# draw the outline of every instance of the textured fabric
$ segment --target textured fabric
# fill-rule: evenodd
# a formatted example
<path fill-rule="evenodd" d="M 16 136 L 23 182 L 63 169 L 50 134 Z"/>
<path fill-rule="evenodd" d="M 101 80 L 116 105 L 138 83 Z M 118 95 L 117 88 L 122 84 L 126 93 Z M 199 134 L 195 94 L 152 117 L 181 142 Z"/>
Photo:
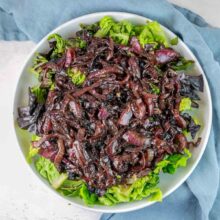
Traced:
<path fill-rule="evenodd" d="M 28 39 L 38 41 L 51 30 L 68 20 L 85 14 L 102 11 L 124 11 L 139 14 L 157 20 L 181 37 L 185 43 L 189 46 L 200 62 L 204 70 L 208 80 L 211 91 L 213 103 L 213 123 L 208 145 L 202 158 L 195 170 L 185 183 L 163 201 L 152 206 L 140 210 L 127 213 L 117 214 L 103 214 L 102 220 L 108 219 L 115 220 L 132 219 L 159 220 L 157 219 L 170 220 L 182 219 L 191 220 L 201 220 L 205 219 L 218 220 L 220 215 L 219 167 L 220 155 L 220 135 L 218 135 L 220 128 L 220 100 L 218 96 L 220 92 L 220 68 L 219 64 L 220 60 L 220 29 L 209 26 L 201 17 L 185 9 L 174 6 L 163 0 L 99 0 L 87 1 L 89 0 L 66 0 L 62 1 L 56 0 L 36 0 L 0 0 L 0 39 L 11 40 L 24 40 Z"/>

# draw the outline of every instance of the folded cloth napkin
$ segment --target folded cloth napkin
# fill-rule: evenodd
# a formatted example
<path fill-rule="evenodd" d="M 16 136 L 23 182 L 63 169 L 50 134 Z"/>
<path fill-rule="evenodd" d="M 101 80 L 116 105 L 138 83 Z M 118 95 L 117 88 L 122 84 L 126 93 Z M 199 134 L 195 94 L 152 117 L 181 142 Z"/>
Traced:
<path fill-rule="evenodd" d="M 104 214 L 101 218 L 102 220 L 113 219 L 111 220 L 134 219 L 156 220 L 161 219 L 174 220 L 178 219 L 197 220 L 201 220 L 205 219 L 216 220 L 220 218 L 220 192 L 219 187 L 220 135 L 217 134 L 220 130 L 220 98 L 218 98 L 220 91 L 220 40 L 220 29 L 209 26 L 201 17 L 185 9 L 174 6 L 163 0 L 104 0 L 95 0 L 91 1 L 83 0 L 66 0 L 62 1 L 56 0 L 18 0 L 0 0 L 0 39 L 11 40 L 31 40 L 38 41 L 51 30 L 68 20 L 86 14 L 103 11 L 125 11 L 145 16 L 157 20 L 174 32 L 189 46 L 200 62 L 204 70 L 210 86 L 213 103 L 213 123 L 208 145 L 202 158 L 195 170 L 185 183 L 163 201 L 152 206 L 140 210 L 127 213 L 117 214 Z"/>

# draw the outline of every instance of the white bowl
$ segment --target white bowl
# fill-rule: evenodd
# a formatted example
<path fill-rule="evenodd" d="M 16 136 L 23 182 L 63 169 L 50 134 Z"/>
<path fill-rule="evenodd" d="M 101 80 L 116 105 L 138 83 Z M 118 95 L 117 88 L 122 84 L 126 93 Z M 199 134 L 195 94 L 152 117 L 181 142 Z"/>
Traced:
<path fill-rule="evenodd" d="M 191 59 L 195 61 L 195 65 L 192 74 L 198 75 L 202 73 L 204 80 L 204 92 L 200 93 L 201 101 L 199 102 L 200 106 L 197 116 L 202 125 L 199 134 L 202 139 L 200 146 L 193 149 L 192 156 L 188 162 L 187 167 L 178 169 L 177 173 L 173 175 L 165 174 L 161 174 L 160 183 L 159 185 L 163 193 L 163 199 L 170 194 L 180 186 L 189 176 L 195 168 L 202 156 L 206 146 L 210 132 L 212 116 L 212 106 L 210 92 L 205 75 L 197 59 L 186 45 L 180 40 L 179 41 L 178 45 L 173 47 L 188 59 Z M 17 112 L 17 108 L 20 106 L 24 106 L 27 102 L 28 87 L 36 84 L 36 80 L 33 75 L 28 72 L 29 67 L 32 65 L 32 61 L 35 52 L 46 52 L 49 48 L 47 41 L 47 36 L 45 36 L 38 44 L 28 57 L 21 71 L 20 77 L 18 82 L 14 99 L 14 121 L 16 134 L 23 156 L 26 157 L 30 142 L 30 135 L 26 132 L 18 128 L 16 124 Z M 130 21 L 135 24 L 142 24 L 146 23 L 147 18 L 133 14 L 117 12 L 103 12 L 101 13 L 96 13 L 83 16 L 72 20 L 62 25 L 51 32 L 48 35 L 52 33 L 58 33 L 65 38 L 72 36 L 76 31 L 80 29 L 79 24 L 82 23 L 88 24 L 96 22 L 106 15 L 112 16 L 114 19 L 119 20 L 125 19 Z M 95 211 L 112 213 L 110 212 L 125 212 L 139 209 L 153 204 L 155 202 L 150 202 L 145 199 L 128 203 L 122 203 L 112 207 L 104 206 L 87 207 L 80 198 L 69 198 L 60 196 L 60 200 L 67 200 L 76 206 Z M 49 191 L 49 189 L 58 195 L 56 191 L 52 189 L 48 183 L 38 174 L 33 165 L 29 165 L 27 164 L 46 187 Z M 163 26 L 163 28 L 168 38 L 171 39 L 176 35 Z"/>

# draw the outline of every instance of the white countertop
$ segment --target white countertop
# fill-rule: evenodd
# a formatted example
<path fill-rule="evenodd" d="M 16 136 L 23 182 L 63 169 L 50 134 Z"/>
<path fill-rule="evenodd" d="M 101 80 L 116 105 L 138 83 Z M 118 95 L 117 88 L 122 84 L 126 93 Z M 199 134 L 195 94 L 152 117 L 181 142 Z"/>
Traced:
<path fill-rule="evenodd" d="M 218 0 L 168 0 L 168 1 L 177 5 L 183 7 L 187 8 L 203 17 L 208 23 L 214 26 L 219 27 L 220 27 L 220 12 L 219 14 L 220 6 L 220 1 Z"/>
<path fill-rule="evenodd" d="M 1 142 L 0 147 L 1 151 L 0 156 L 0 171 L 1 175 L 0 180 L 0 220 L 51 220 L 94 220 L 99 218 L 101 214 L 89 211 L 86 211 L 64 202 L 61 203 L 57 196 L 54 196 L 51 192 L 46 190 L 39 182 L 34 175 L 28 170 L 19 150 L 15 137 L 13 129 L 12 114 L 12 102 L 19 71 L 27 56 L 36 44 L 29 42 L 18 42 L 12 41 L 10 42 L 0 41 L 0 50 L 1 54 L 0 65 L 0 138 Z M 219 12 L 220 4 L 220 0 L 169 0 L 171 2 L 190 9 L 204 17 L 211 25 L 220 27 L 220 16 Z"/>

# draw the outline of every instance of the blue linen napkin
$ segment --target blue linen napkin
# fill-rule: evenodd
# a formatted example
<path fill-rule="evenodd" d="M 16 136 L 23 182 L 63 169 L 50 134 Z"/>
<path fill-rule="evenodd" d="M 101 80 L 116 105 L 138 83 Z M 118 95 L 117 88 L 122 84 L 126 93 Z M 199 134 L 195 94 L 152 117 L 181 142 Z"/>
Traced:
<path fill-rule="evenodd" d="M 105 214 L 100 218 L 103 220 L 143 219 L 148 220 L 156 220 L 160 219 L 167 220 L 185 219 L 190 220 L 218 220 L 220 215 L 220 191 L 219 187 L 220 137 L 218 133 L 220 130 L 220 100 L 219 96 L 220 92 L 220 29 L 209 26 L 201 17 L 185 9 L 172 5 L 164 0 L 104 0 L 95 0 L 91 1 L 83 0 L 66 0 L 62 1 L 56 0 L 18 0 L 0 0 L 0 39 L 11 40 L 25 40 L 29 39 L 37 42 L 45 35 L 54 28 L 68 20 L 85 14 L 102 11 L 125 11 L 145 16 L 157 20 L 181 37 L 190 48 L 199 60 L 207 77 L 211 91 L 213 103 L 213 121 L 211 133 L 207 147 L 203 156 L 196 169 L 183 185 L 161 203 L 139 210 L 131 212 L 119 214 Z"/>

